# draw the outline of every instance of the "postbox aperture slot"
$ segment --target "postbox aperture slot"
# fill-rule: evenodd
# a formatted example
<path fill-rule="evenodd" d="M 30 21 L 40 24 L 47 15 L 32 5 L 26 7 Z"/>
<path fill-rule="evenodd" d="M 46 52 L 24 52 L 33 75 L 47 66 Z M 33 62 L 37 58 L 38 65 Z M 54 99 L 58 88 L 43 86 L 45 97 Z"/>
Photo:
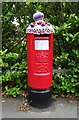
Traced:
<path fill-rule="evenodd" d="M 35 37 L 49 37 L 51 35 L 49 34 L 34 34 Z"/>
<path fill-rule="evenodd" d="M 49 50 L 49 40 L 35 40 L 35 50 Z"/>

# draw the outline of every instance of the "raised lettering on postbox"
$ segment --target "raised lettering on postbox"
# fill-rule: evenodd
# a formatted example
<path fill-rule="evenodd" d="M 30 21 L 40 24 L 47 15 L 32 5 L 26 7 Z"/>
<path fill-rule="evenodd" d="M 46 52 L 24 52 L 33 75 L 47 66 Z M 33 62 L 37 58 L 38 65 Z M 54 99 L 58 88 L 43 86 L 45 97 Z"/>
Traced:
<path fill-rule="evenodd" d="M 35 63 L 36 68 L 35 73 L 48 73 L 49 72 L 48 69 L 48 63 Z"/>

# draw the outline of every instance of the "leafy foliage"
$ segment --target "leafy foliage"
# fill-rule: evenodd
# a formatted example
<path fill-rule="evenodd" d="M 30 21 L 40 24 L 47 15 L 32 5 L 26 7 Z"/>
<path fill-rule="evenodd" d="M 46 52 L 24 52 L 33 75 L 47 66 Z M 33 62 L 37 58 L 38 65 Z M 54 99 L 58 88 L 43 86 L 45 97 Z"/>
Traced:
<path fill-rule="evenodd" d="M 21 89 L 26 89 L 27 87 L 27 76 L 25 71 L 27 68 L 27 51 L 26 34 L 25 36 L 26 31 L 26 27 L 27 27 L 29 23 L 33 21 L 33 15 L 37 10 L 42 11 L 45 15 L 45 20 L 53 24 L 54 30 L 55 28 L 54 43 L 54 68 L 58 69 L 59 67 L 68 69 L 68 73 L 64 75 L 58 74 L 54 74 L 53 79 L 54 77 L 53 85 L 52 83 L 53 90 L 52 92 L 57 94 L 62 92 L 67 93 L 72 93 L 76 96 L 79 96 L 79 80 L 78 82 L 79 76 L 79 50 L 78 51 L 79 43 L 79 2 L 75 3 L 67 2 L 63 2 L 57 3 L 59 2 L 48 3 L 44 2 L 40 3 L 34 2 L 36 3 L 31 2 L 27 3 L 23 2 L 16 2 L 5 3 L 7 2 L 3 3 L 2 12 L 2 49 L 4 50 L 0 50 L 0 66 L 2 66 L 2 75 L 3 93 L 11 95 L 15 97 L 18 93 L 19 95 Z M 15 19 L 17 21 L 17 25 L 13 23 Z"/>
<path fill-rule="evenodd" d="M 62 92 L 66 93 L 70 93 L 74 94 L 74 95 L 79 97 L 79 91 L 78 93 L 79 89 L 79 75 L 78 77 L 79 71 L 79 66 L 75 66 L 75 67 L 69 69 L 68 73 L 63 76 L 64 75 L 60 75 L 56 74 L 54 76 L 53 86 L 52 84 L 53 88 L 53 93 L 64 93 Z M 68 63 L 72 66 L 73 63 Z"/>
<path fill-rule="evenodd" d="M 21 64 L 19 60 L 18 62 L 20 56 L 19 54 L 10 52 L 7 53 L 7 50 L 4 51 L 0 50 L 0 55 L 2 59 L 0 59 L 0 66 L 2 66 L 3 73 L 2 74 L 2 80 L 3 88 L 5 89 L 4 93 L 6 94 L 13 95 L 14 97 L 18 94 L 19 94 L 21 89 L 25 89 L 27 88 L 26 73 L 23 71 L 27 68 L 26 65 L 26 61 L 24 61 L 24 58 L 21 62 Z"/>

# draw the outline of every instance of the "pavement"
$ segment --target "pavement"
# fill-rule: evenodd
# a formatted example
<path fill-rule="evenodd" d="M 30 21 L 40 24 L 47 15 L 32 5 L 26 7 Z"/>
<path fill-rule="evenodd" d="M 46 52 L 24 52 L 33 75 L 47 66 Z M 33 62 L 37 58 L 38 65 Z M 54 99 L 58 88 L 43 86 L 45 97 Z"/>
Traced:
<path fill-rule="evenodd" d="M 2 116 L 2 95 L 1 97 L 2 89 L 2 85 L 0 83 L 0 120 L 1 120 Z"/>
<path fill-rule="evenodd" d="M 78 120 L 79 120 L 79 98 L 77 101 L 77 116 Z"/>
<path fill-rule="evenodd" d="M 2 116 L 2 98 L 0 94 L 0 120 L 1 120 Z"/>
<path fill-rule="evenodd" d="M 10 96 L 10 97 L 5 98 L 4 96 L 2 99 L 2 118 L 75 118 L 79 117 L 79 112 L 78 114 L 79 110 L 78 112 L 79 108 L 79 100 L 77 104 L 77 100 L 75 98 L 74 100 L 66 98 L 62 98 L 58 97 L 54 100 L 52 100 L 52 104 L 49 107 L 41 109 L 32 107 L 33 106 L 28 105 L 28 104 L 27 100 L 23 97 L 21 95 L 21 97 L 19 96 L 15 98 L 14 98 Z"/>

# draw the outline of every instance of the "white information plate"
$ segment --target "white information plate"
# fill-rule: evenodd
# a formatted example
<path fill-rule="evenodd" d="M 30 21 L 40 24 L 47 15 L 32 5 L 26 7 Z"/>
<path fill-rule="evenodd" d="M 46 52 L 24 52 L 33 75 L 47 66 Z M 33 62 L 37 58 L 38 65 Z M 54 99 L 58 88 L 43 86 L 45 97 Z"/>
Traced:
<path fill-rule="evenodd" d="M 35 40 L 35 50 L 49 50 L 49 40 Z"/>

